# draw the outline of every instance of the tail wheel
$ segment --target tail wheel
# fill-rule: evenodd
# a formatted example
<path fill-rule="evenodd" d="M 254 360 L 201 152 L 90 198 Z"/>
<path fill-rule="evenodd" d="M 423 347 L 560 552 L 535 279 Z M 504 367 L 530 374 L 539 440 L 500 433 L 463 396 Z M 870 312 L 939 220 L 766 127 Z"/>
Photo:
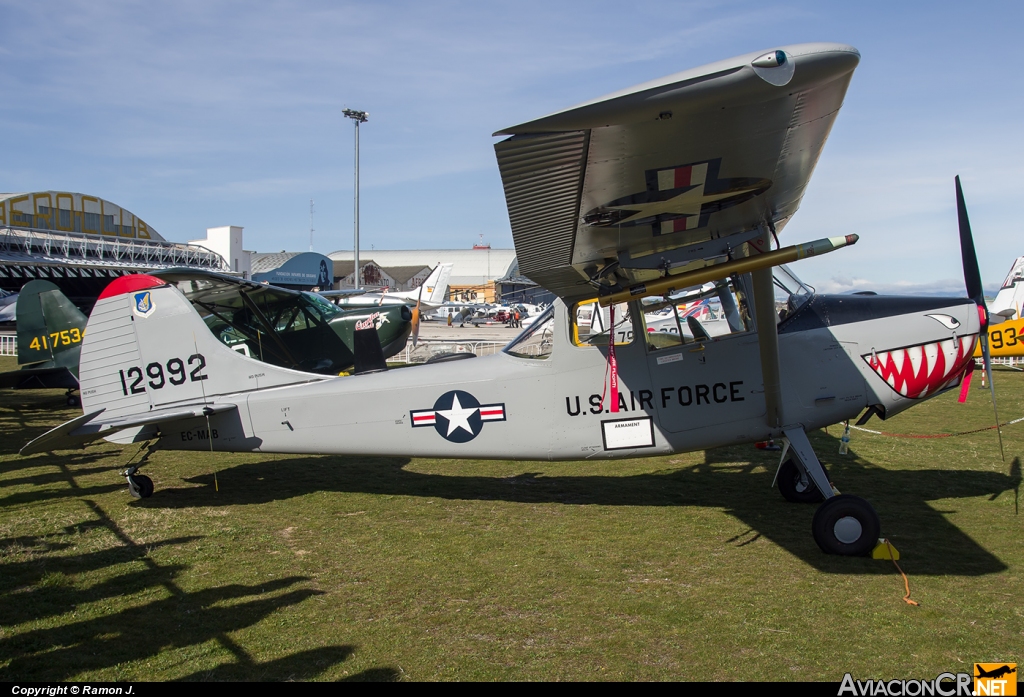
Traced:
<path fill-rule="evenodd" d="M 129 492 L 133 498 L 141 499 L 148 498 L 154 493 L 154 485 L 152 481 L 148 476 L 139 474 L 134 474 L 127 477 Z"/>
<path fill-rule="evenodd" d="M 780 467 L 777 476 L 777 485 L 780 492 L 787 501 L 794 503 L 817 503 L 823 501 L 823 496 L 814 484 L 795 463 L 792 458 L 788 458 Z"/>
<path fill-rule="evenodd" d="M 870 553 L 877 543 L 880 532 L 880 522 L 877 514 L 868 501 L 856 496 L 843 494 L 828 499 L 816 510 L 812 525 L 812 530 L 815 541 L 824 553 L 848 556 L 864 556 Z"/>

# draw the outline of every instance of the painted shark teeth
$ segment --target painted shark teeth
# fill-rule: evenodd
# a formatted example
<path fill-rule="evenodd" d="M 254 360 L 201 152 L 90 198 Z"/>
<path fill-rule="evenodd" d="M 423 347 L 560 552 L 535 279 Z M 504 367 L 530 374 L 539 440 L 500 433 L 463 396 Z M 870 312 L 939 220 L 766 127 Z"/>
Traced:
<path fill-rule="evenodd" d="M 919 399 L 951 386 L 959 380 L 967 364 L 972 358 L 978 335 L 969 335 L 905 347 L 869 353 L 862 356 L 874 372 L 896 392 L 905 398 Z"/>

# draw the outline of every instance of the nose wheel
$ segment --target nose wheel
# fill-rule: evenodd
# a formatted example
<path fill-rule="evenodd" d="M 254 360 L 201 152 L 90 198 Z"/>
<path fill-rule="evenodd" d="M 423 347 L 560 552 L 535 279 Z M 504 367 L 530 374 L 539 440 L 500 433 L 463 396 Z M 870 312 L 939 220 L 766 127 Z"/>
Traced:
<path fill-rule="evenodd" d="M 843 494 L 831 497 L 821 504 L 815 513 L 812 524 L 812 533 L 817 544 L 825 553 L 849 556 L 864 556 L 870 553 L 877 543 L 880 535 L 880 522 L 877 514 L 868 501 L 854 495 Z"/>

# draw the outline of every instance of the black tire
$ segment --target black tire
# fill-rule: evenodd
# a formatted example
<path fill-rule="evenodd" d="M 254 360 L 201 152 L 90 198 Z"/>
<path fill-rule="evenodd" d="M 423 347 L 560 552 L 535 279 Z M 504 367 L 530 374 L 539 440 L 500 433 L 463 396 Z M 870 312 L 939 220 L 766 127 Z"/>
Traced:
<path fill-rule="evenodd" d="M 776 481 L 779 491 L 786 500 L 793 503 L 820 503 L 823 499 L 822 494 L 810 479 L 805 477 L 806 481 L 802 481 L 802 471 L 795 463 L 792 458 L 788 458 L 780 467 Z"/>
<path fill-rule="evenodd" d="M 148 498 L 154 493 L 154 485 L 151 479 L 145 475 L 135 474 L 127 477 L 129 492 L 133 498 L 143 499 Z"/>
<path fill-rule="evenodd" d="M 868 501 L 853 495 L 844 494 L 827 499 L 816 511 L 812 523 L 813 538 L 824 553 L 848 556 L 864 556 L 870 553 L 877 543 L 880 533 L 880 522 L 877 514 Z"/>
<path fill-rule="evenodd" d="M 66 402 L 68 407 L 79 407 L 81 404 L 80 399 L 77 395 L 69 394 L 67 397 Z"/>
<path fill-rule="evenodd" d="M 467 359 L 476 357 L 475 353 L 467 352 L 450 352 L 438 354 L 425 361 L 425 364 L 432 364 Z"/>

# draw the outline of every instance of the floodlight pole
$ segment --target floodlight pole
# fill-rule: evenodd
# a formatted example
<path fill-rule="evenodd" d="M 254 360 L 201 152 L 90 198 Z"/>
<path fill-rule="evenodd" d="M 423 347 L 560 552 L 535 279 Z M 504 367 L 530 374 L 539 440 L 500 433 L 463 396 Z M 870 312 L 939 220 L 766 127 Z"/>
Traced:
<path fill-rule="evenodd" d="M 361 288 L 361 278 L 359 258 L 359 126 L 368 120 L 368 112 L 349 109 L 343 111 L 344 116 L 353 119 L 355 123 L 355 175 L 354 198 L 354 284 L 356 289 Z"/>

